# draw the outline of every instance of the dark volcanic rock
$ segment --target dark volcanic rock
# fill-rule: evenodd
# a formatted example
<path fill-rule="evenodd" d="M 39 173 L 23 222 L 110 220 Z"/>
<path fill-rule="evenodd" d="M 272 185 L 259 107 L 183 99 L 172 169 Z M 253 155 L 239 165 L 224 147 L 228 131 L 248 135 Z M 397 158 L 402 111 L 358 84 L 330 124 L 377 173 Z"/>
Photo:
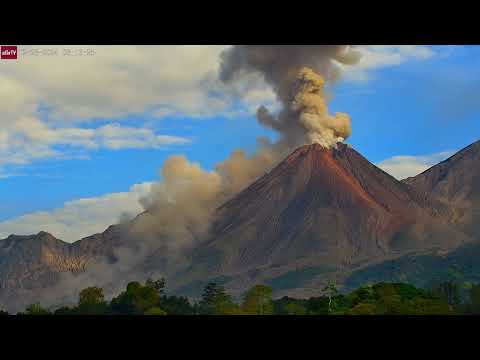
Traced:
<path fill-rule="evenodd" d="M 466 236 L 449 227 L 445 218 L 449 211 L 443 204 L 426 194 L 418 192 L 408 185 L 397 180 L 373 165 L 354 150 L 342 143 L 335 149 L 325 149 L 316 144 L 300 147 L 275 168 L 218 209 L 217 216 L 211 231 L 211 240 L 195 251 L 189 276 L 184 274 L 177 282 L 215 276 L 228 276 L 234 279 L 228 284 L 241 290 L 253 282 L 264 281 L 290 272 L 308 268 L 333 267 L 338 272 L 346 271 L 355 264 L 375 261 L 418 249 L 433 248 L 451 249 L 468 240 Z"/>
<path fill-rule="evenodd" d="M 120 243 L 122 237 L 118 226 L 111 226 L 103 233 L 90 236 L 71 244 L 64 242 L 45 232 L 41 232 L 35 235 L 25 236 L 12 235 L 5 239 L 0 241 L 0 308 L 3 306 L 16 311 L 21 310 L 27 303 L 41 299 L 42 292 L 48 292 L 50 288 L 58 284 L 61 274 L 66 273 L 78 274 L 83 272 L 91 262 L 101 258 L 113 259 L 114 250 Z"/>
<path fill-rule="evenodd" d="M 334 278 L 340 281 L 355 271 L 409 254 L 424 252 L 444 254 L 472 240 L 463 230 L 475 235 L 480 218 L 480 143 L 476 143 L 446 161 L 415 177 L 400 182 L 375 166 L 350 147 L 340 143 L 335 149 L 325 149 L 318 145 L 303 146 L 295 151 L 271 171 L 231 199 L 217 210 L 207 239 L 189 254 L 183 269 L 168 279 L 169 289 L 185 295 L 198 295 L 207 281 L 215 281 L 224 285 L 237 296 L 256 283 L 265 283 L 274 287 L 277 295 L 311 296 L 318 295 L 327 279 Z M 130 250 L 140 244 L 126 236 L 129 224 L 110 226 L 106 231 L 69 244 L 43 232 L 30 236 L 12 236 L 0 242 L 0 307 L 4 304 L 18 304 L 29 294 L 34 296 L 48 292 L 57 284 L 62 273 L 80 273 L 100 260 L 115 263 L 117 250 L 128 245 Z M 123 265 L 122 270 L 133 277 L 168 270 L 170 259 L 159 249 L 147 247 L 148 253 L 130 269 Z"/>
<path fill-rule="evenodd" d="M 420 193 L 433 195 L 445 203 L 450 209 L 452 214 L 449 220 L 471 235 L 478 236 L 478 231 L 480 228 L 480 140 L 462 150 L 446 160 L 438 164 L 418 175 L 404 180 L 404 183 L 409 185 Z"/>

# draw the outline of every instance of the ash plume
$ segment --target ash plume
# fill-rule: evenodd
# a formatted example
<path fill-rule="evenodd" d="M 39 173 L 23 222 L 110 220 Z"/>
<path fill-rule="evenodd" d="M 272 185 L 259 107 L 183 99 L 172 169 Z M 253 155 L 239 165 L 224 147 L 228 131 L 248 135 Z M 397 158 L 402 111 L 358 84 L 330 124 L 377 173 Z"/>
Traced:
<path fill-rule="evenodd" d="M 352 65 L 359 61 L 360 55 L 349 46 L 301 45 L 284 46 L 276 45 L 241 45 L 228 48 L 221 55 L 220 79 L 226 87 L 253 74 L 260 74 L 273 89 L 282 107 L 279 113 L 275 115 L 262 105 L 257 111 L 257 119 L 260 124 L 277 132 L 281 136 L 275 143 L 263 138 L 258 138 L 258 150 L 250 157 L 241 149 L 234 150 L 225 161 L 218 163 L 212 171 L 203 170 L 199 164 L 190 162 L 185 156 L 175 155 L 167 159 L 161 171 L 161 181 L 153 185 L 151 191 L 140 203 L 146 211 L 129 222 L 124 216 L 121 220 L 126 240 L 115 251 L 117 260 L 115 264 L 97 260 L 82 274 L 65 274 L 56 288 L 52 289 L 50 302 L 69 292 L 71 302 L 79 290 L 87 286 L 106 286 L 112 295 L 129 279 L 139 280 L 143 276 L 167 275 L 188 262 L 188 252 L 198 244 L 209 238 L 210 225 L 214 221 L 216 209 L 254 181 L 268 172 L 294 149 L 305 144 L 318 143 L 327 148 L 334 146 L 351 135 L 350 117 L 344 113 L 329 114 L 324 89 L 325 84 L 338 81 L 340 73 L 338 63 Z"/>
<path fill-rule="evenodd" d="M 186 157 L 179 155 L 172 156 L 167 159 L 161 172 L 162 181 L 153 185 L 150 194 L 141 200 L 141 204 L 146 211 L 134 220 L 129 230 L 131 237 L 151 242 L 157 246 L 161 243 L 165 250 L 170 254 L 180 255 L 183 251 L 204 240 L 208 233 L 209 227 L 216 209 L 246 186 L 264 174 L 275 165 L 283 153 L 275 150 L 275 146 L 264 139 L 259 139 L 259 150 L 250 157 L 242 150 L 234 150 L 225 161 L 218 163 L 213 171 L 205 171 L 199 164 L 190 162 Z"/>
<path fill-rule="evenodd" d="M 338 64 L 352 65 L 357 63 L 360 59 L 360 53 L 348 46 L 338 45 L 292 45 L 288 46 L 276 45 L 237 45 L 223 52 L 220 74 L 220 79 L 226 83 L 235 82 L 252 73 L 260 73 L 266 82 L 272 86 L 277 98 L 283 106 L 278 116 L 271 115 L 265 107 L 260 107 L 257 112 L 257 118 L 260 124 L 276 131 L 282 136 L 280 142 L 284 142 L 290 149 L 305 144 L 318 143 L 327 148 L 346 139 L 351 134 L 350 119 L 348 115 L 343 113 L 338 113 L 332 116 L 328 112 L 324 90 L 325 82 L 334 82 L 339 79 L 340 71 Z"/>
<path fill-rule="evenodd" d="M 228 48 L 221 55 L 221 63 L 219 78 L 226 86 L 258 72 L 274 90 L 283 107 L 278 116 L 274 116 L 264 107 L 258 108 L 257 117 L 259 123 L 278 132 L 281 136 L 274 144 L 265 139 L 258 139 L 258 151 L 251 156 L 247 156 L 243 150 L 234 150 L 228 159 L 216 165 L 214 171 L 207 171 L 201 168 L 199 164 L 191 163 L 183 156 L 172 156 L 166 161 L 161 173 L 162 181 L 153 186 L 150 194 L 140 202 L 146 211 L 134 221 L 130 231 L 135 238 L 148 239 L 157 246 L 160 242 L 169 253 L 178 253 L 208 238 L 208 231 L 216 209 L 251 183 L 269 171 L 290 152 L 300 145 L 318 143 L 325 147 L 330 147 L 347 138 L 351 134 L 350 119 L 346 114 L 340 113 L 329 115 L 324 90 L 325 83 L 338 80 L 340 73 L 338 63 L 354 65 L 360 58 L 359 53 L 347 46 L 282 46 L 274 45 L 260 46 L 240 45 Z"/>

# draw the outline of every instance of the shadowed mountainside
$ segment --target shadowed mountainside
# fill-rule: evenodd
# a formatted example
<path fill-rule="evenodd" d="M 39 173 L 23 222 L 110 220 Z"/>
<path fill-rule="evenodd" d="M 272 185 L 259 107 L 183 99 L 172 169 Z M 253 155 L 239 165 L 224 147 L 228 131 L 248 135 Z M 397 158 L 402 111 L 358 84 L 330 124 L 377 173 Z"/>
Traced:
<path fill-rule="evenodd" d="M 450 209 L 449 221 L 455 226 L 474 238 L 475 242 L 461 247 L 452 252 L 439 255 L 435 253 L 413 254 L 367 267 L 352 274 L 346 281 L 346 285 L 350 288 L 360 283 L 371 282 L 383 279 L 407 281 L 420 286 L 426 286 L 428 282 L 435 279 L 439 281 L 444 280 L 459 279 L 466 281 L 478 282 L 480 278 L 480 269 L 478 265 L 478 256 L 480 252 L 479 236 L 480 222 L 480 141 L 477 141 L 447 159 L 414 177 L 406 178 L 403 182 L 422 194 L 427 194 L 435 197 Z"/>
<path fill-rule="evenodd" d="M 448 225 L 449 209 L 443 203 L 424 193 L 419 193 L 410 186 L 397 180 L 372 164 L 349 146 L 339 143 L 337 148 L 327 149 L 315 144 L 299 148 L 269 173 L 254 183 L 218 209 L 217 216 L 211 230 L 211 239 L 194 251 L 191 268 L 177 277 L 176 283 L 185 284 L 179 289 L 180 293 L 190 294 L 200 287 L 197 279 L 210 277 L 224 279 L 227 287 L 240 292 L 253 282 L 268 282 L 290 273 L 310 269 L 312 282 L 319 276 L 325 279 L 327 273 L 338 275 L 359 264 L 373 262 L 421 249 L 441 249 L 446 252 L 469 240 L 466 236 Z"/>
<path fill-rule="evenodd" d="M 426 253 L 435 255 L 448 253 L 462 244 L 470 242 L 479 218 L 480 198 L 480 142 L 472 145 L 447 160 L 417 176 L 400 182 L 372 164 L 349 146 L 338 143 L 336 148 L 326 149 L 317 144 L 303 146 L 297 149 L 276 167 L 228 201 L 217 210 L 208 237 L 187 256 L 187 264 L 168 279 L 171 288 L 180 294 L 196 296 L 208 280 L 223 284 L 237 296 L 254 283 L 266 283 L 272 286 L 278 295 L 309 296 L 318 295 L 327 280 L 333 278 L 341 282 L 356 272 L 408 255 Z M 62 273 L 80 274 L 101 260 L 113 265 L 118 261 L 117 250 L 132 241 L 127 236 L 130 224 L 110 226 L 104 233 L 89 236 L 70 245 L 44 232 L 31 236 L 12 236 L 0 242 L 0 303 L 16 305 L 25 294 L 40 296 L 57 284 Z M 165 270 L 169 261 L 160 248 L 145 256 L 144 261 L 132 268 L 132 273 L 148 273 Z"/>
<path fill-rule="evenodd" d="M 71 244 L 58 239 L 46 232 L 41 232 L 35 235 L 27 236 L 20 236 L 12 235 L 5 239 L 0 241 L 0 304 L 6 304 L 10 308 L 14 305 L 26 304 L 36 296 L 58 284 L 61 274 L 66 273 L 80 274 L 85 271 L 88 265 L 96 259 L 104 258 L 108 261 L 114 261 L 114 248 L 120 244 L 122 236 L 119 226 L 110 226 L 105 232 L 90 236 Z"/>
<path fill-rule="evenodd" d="M 430 194 L 436 197 L 450 208 L 452 212 L 452 222 L 471 235 L 477 236 L 480 225 L 480 141 L 478 141 L 460 151 L 448 159 L 438 164 L 418 175 L 404 180 L 404 182 L 423 194 Z"/>

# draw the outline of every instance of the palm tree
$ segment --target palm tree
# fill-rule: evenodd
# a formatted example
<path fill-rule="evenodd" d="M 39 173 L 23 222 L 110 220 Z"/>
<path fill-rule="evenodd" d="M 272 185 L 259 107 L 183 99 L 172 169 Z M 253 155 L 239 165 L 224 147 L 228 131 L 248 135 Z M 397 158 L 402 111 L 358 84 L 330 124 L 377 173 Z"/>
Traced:
<path fill-rule="evenodd" d="M 326 294 L 329 300 L 328 310 L 330 314 L 332 311 L 332 301 L 335 306 L 334 297 L 338 295 L 338 289 L 335 282 L 330 280 L 329 280 L 327 284 L 324 288 L 323 291 L 327 293 Z"/>

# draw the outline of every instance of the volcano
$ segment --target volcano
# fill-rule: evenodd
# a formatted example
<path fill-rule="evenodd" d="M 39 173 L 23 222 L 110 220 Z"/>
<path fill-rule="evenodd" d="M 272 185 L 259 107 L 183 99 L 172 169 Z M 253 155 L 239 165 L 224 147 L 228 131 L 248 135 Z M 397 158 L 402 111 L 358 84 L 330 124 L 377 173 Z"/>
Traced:
<path fill-rule="evenodd" d="M 241 295 L 247 288 L 259 283 L 270 285 L 275 290 L 275 296 L 286 295 L 304 297 L 319 295 L 326 281 L 334 279 L 340 283 L 356 272 L 393 260 L 426 252 L 430 254 L 447 253 L 473 241 L 473 227 L 478 220 L 480 142 L 474 144 L 448 160 L 415 177 L 401 182 L 375 166 L 348 145 L 340 143 L 328 149 L 317 144 L 301 146 L 270 171 L 218 208 L 215 213 L 206 238 L 187 253 L 180 267 L 170 268 L 168 256 L 160 248 L 147 253 L 138 267 L 126 271 L 137 279 L 158 272 L 167 275 L 170 292 L 193 297 L 198 296 L 207 282 L 212 281 L 222 284 L 234 295 Z M 12 236 L 0 242 L 0 301 L 6 308 L 18 308 L 33 299 L 44 299 L 58 283 L 62 272 L 79 273 L 96 270 L 95 264 L 115 264 L 119 253 L 136 245 L 136 240 L 126 236 L 136 220 L 126 224 L 110 226 L 104 233 L 93 235 L 71 244 L 67 244 L 44 232 L 31 236 Z"/>
<path fill-rule="evenodd" d="M 375 166 L 348 145 L 339 142 L 334 148 L 327 149 L 317 144 L 301 146 L 270 172 L 245 189 L 218 209 L 211 230 L 210 239 L 194 251 L 191 269 L 178 280 L 194 281 L 196 272 L 202 277 L 226 278 L 231 287 L 243 290 L 242 283 L 251 285 L 254 281 L 271 282 L 277 277 L 307 269 L 317 274 L 344 272 L 360 264 L 378 261 L 421 249 L 435 248 L 449 251 L 469 239 L 448 224 L 450 212 L 446 204 L 425 192 L 417 191 L 413 186 L 399 181 Z M 187 284 L 183 289 L 192 290 Z"/>

